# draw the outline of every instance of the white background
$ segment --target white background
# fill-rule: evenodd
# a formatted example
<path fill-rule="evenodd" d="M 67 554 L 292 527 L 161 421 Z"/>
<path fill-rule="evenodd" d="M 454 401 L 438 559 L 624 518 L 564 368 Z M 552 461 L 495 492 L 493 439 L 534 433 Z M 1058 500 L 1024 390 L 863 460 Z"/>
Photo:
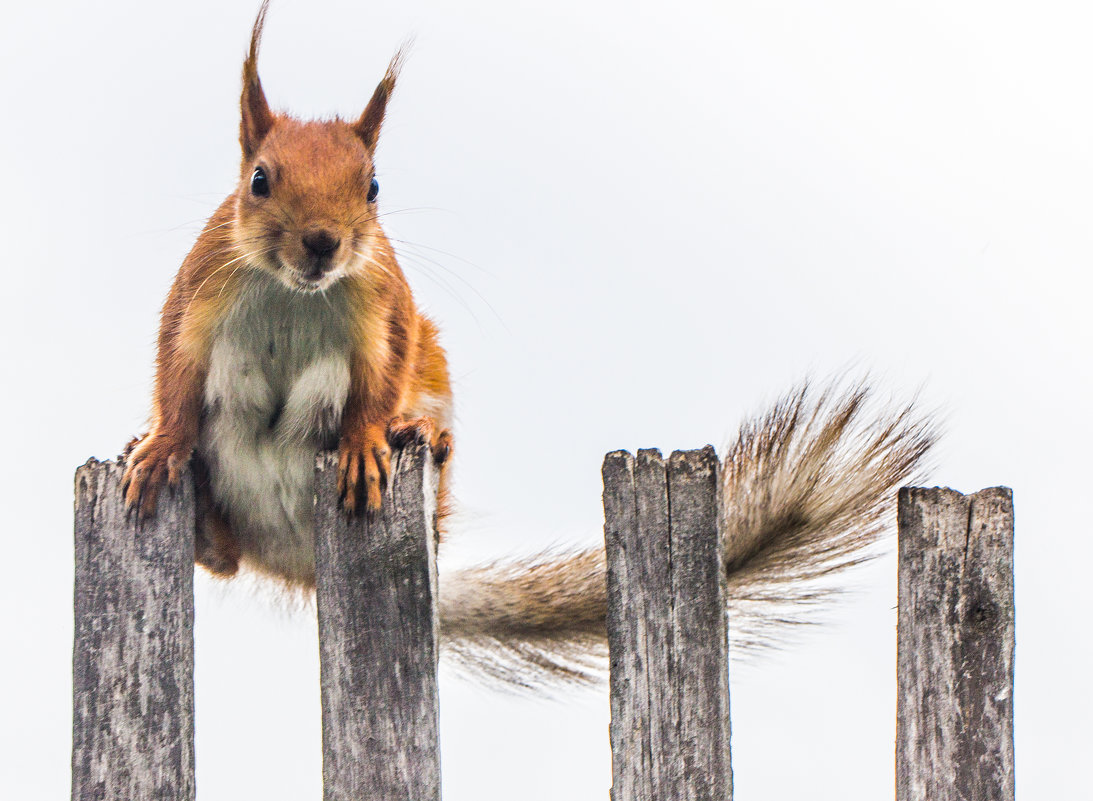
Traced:
<path fill-rule="evenodd" d="M 271 102 L 303 115 L 358 114 L 399 42 L 417 34 L 378 153 L 384 210 L 390 235 L 406 242 L 404 265 L 421 305 L 441 323 L 457 386 L 457 492 L 466 513 L 445 561 L 534 550 L 549 542 L 594 542 L 601 532 L 599 461 L 612 448 L 678 448 L 725 442 L 740 421 L 805 375 L 869 369 L 884 390 L 944 410 L 947 431 L 929 481 L 968 491 L 999 483 L 1014 486 L 1018 525 L 1017 784 L 1022 798 L 1073 798 L 1090 747 L 1088 581 L 1093 555 L 1088 519 L 1090 366 L 1089 271 L 1093 249 L 1093 53 L 1088 3 L 914 0 L 702 2 L 360 2 L 275 0 L 259 67 Z M 0 798 L 64 798 L 69 790 L 71 620 L 71 474 L 87 456 L 110 457 L 144 425 L 159 304 L 195 233 L 236 179 L 238 74 L 257 0 L 6 4 L 0 40 L 0 248 L 4 434 Z M 873 801 L 893 794 L 895 565 L 889 557 L 852 577 L 854 591 L 815 632 L 732 674 L 733 752 L 738 799 Z M 199 579 L 197 628 L 198 780 L 202 800 L 319 798 L 320 741 L 315 630 L 310 614 L 281 610 L 259 591 Z M 442 688 L 444 799 L 606 799 L 610 779 L 605 692 L 529 701 L 482 689 L 444 673 Z"/>

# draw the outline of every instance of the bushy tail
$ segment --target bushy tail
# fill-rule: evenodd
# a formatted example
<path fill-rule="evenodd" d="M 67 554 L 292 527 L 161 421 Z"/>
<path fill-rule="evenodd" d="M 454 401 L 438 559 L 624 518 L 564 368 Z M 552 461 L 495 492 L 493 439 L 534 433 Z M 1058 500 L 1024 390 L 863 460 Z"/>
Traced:
<path fill-rule="evenodd" d="M 722 474 L 731 653 L 736 656 L 775 644 L 779 628 L 806 621 L 802 613 L 837 590 L 827 578 L 870 558 L 879 539 L 892 527 L 897 487 L 920 477 L 923 459 L 937 437 L 934 425 L 911 405 L 900 408 L 875 408 L 870 388 L 860 383 L 847 389 L 835 384 L 817 393 L 806 383 L 778 401 L 765 415 L 746 421 L 725 454 Z M 445 654 L 468 672 L 515 687 L 536 688 L 562 683 L 594 683 L 604 675 L 606 650 L 605 554 L 602 548 L 568 552 L 554 552 L 462 570 L 440 579 L 440 628 Z"/>

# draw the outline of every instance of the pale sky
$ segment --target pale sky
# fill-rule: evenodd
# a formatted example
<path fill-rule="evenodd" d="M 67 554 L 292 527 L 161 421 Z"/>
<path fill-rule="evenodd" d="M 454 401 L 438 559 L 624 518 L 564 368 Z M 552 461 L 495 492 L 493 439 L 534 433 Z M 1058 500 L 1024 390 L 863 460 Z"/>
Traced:
<path fill-rule="evenodd" d="M 456 492 L 464 514 L 443 559 L 449 564 L 602 537 L 599 466 L 608 450 L 723 444 L 741 420 L 806 376 L 868 370 L 884 392 L 943 410 L 947 430 L 929 480 L 968 492 L 998 483 L 1014 487 L 1017 525 L 1017 793 L 1024 798 L 1075 798 L 1090 749 L 1089 640 L 1084 634 L 1093 548 L 1083 507 L 1088 496 L 1093 327 L 1088 314 L 1093 222 L 1093 8 L 1087 3 L 860 0 L 729 2 L 360 2 L 273 0 L 259 67 L 271 103 L 304 115 L 358 115 L 397 45 L 417 36 L 379 145 L 380 200 L 419 304 L 439 322 L 456 381 Z M 71 474 L 88 456 L 111 457 L 144 425 L 159 305 L 196 232 L 236 180 L 239 70 L 258 0 L 8 4 L 0 36 L 0 177 L 5 285 L 0 301 L 9 445 L 2 478 L 9 577 L 0 587 L 6 641 L 0 668 L 0 798 L 62 798 L 68 793 L 71 705 Z M 827 615 L 827 623 L 775 654 L 731 671 L 733 751 L 737 799 L 870 801 L 892 796 L 895 717 L 895 569 L 889 557 L 847 579 L 854 592 Z M 197 773 L 201 801 L 321 797 L 317 650 L 313 616 L 276 607 L 260 590 L 197 579 Z M 442 671 L 442 746 L 445 801 L 605 799 L 611 781 L 606 690 L 532 701 L 477 687 Z"/>

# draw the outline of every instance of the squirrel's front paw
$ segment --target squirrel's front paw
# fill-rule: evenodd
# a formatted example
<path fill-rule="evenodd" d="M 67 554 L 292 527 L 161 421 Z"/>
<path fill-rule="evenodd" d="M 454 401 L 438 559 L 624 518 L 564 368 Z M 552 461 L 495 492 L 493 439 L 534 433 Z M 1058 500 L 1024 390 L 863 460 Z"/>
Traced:
<path fill-rule="evenodd" d="M 338 488 L 343 508 L 350 516 L 358 513 L 363 499 L 365 509 L 371 514 L 379 511 L 382 505 L 382 493 L 385 488 L 390 468 L 390 452 L 384 427 L 378 423 L 364 426 L 359 432 L 343 434 L 339 446 L 339 476 Z"/>
<path fill-rule="evenodd" d="M 127 509 L 136 509 L 141 519 L 154 516 L 159 494 L 165 483 L 175 487 L 180 480 L 182 473 L 192 454 L 192 447 L 181 444 L 166 436 L 154 432 L 129 442 L 124 454 L 125 466 L 121 487 Z"/>
<path fill-rule="evenodd" d="M 452 434 L 446 429 L 439 429 L 432 417 L 423 416 L 409 419 L 395 418 L 388 423 L 387 438 L 391 445 L 397 448 L 403 448 L 411 444 L 428 444 L 434 461 L 438 465 L 444 464 L 450 456 L 452 448 Z"/>

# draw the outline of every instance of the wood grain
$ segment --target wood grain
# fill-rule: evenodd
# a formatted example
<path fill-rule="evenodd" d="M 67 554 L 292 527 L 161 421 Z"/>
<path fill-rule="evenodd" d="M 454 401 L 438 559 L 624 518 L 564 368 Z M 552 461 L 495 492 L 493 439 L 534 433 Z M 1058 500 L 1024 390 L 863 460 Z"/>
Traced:
<path fill-rule="evenodd" d="M 75 572 L 74 609 L 72 799 L 76 801 L 127 801 L 131 799 L 189 801 L 195 798 L 194 764 L 193 619 L 194 492 L 188 472 L 177 490 L 161 494 L 156 517 L 140 522 L 125 512 L 119 487 L 123 469 L 114 463 L 91 460 L 77 470 L 75 481 Z"/>
<path fill-rule="evenodd" d="M 322 455 L 317 462 L 316 538 L 317 598 L 320 641 L 324 796 L 325 801 L 354 801 L 374 798 L 389 801 L 440 801 L 440 765 L 437 682 L 438 632 L 436 602 L 435 527 L 437 475 L 424 447 L 395 452 L 391 464 L 391 480 L 384 495 L 382 512 L 370 519 L 366 516 L 349 519 L 338 507 L 336 458 Z"/>
<path fill-rule="evenodd" d="M 899 620 L 898 624 L 897 801 L 1011 801 L 1014 797 L 1013 699 L 1014 658 L 1013 529 L 1012 492 L 998 486 L 969 496 L 947 489 L 903 488 L 899 495 Z"/>
<path fill-rule="evenodd" d="M 636 459 L 626 452 L 609 453 L 603 465 L 605 526 L 608 566 L 608 632 L 611 668 L 612 801 L 728 801 L 732 796 L 728 672 L 728 649 L 723 547 L 718 516 L 719 463 L 712 447 L 697 451 L 675 452 L 666 465 L 658 450 L 640 450 Z"/>

